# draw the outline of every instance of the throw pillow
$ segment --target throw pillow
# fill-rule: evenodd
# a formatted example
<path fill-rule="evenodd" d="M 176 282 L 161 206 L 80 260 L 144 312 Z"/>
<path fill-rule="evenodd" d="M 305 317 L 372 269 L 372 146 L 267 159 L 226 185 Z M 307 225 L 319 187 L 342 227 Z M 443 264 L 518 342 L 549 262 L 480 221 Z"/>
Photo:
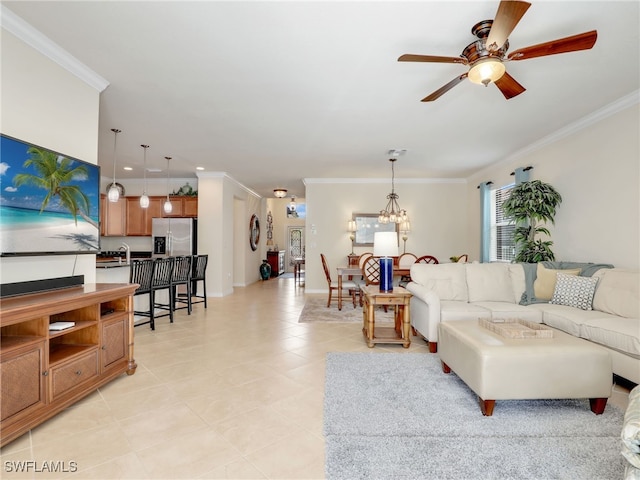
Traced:
<path fill-rule="evenodd" d="M 561 273 L 569 275 L 578 275 L 581 270 L 580 268 L 574 269 L 546 269 L 540 262 L 537 266 L 536 279 L 534 282 L 534 294 L 537 299 L 542 300 L 549 300 L 552 298 L 556 284 L 557 273 Z"/>
<path fill-rule="evenodd" d="M 598 277 L 586 277 L 567 275 L 562 273 L 558 273 L 554 293 L 549 303 L 561 305 L 565 305 L 586 310 L 592 310 L 592 303 L 595 290 L 598 281 Z"/>

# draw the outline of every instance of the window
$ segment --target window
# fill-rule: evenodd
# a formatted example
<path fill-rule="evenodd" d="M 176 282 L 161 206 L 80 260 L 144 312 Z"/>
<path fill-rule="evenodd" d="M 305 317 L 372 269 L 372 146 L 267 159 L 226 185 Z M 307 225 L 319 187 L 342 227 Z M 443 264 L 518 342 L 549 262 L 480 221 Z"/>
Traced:
<path fill-rule="evenodd" d="M 515 184 L 511 184 L 491 191 L 491 230 L 490 253 L 490 261 L 499 261 L 510 262 L 514 260 L 515 256 L 515 244 L 514 240 L 515 224 L 511 223 L 505 216 L 501 207 L 503 202 L 508 198 Z"/>

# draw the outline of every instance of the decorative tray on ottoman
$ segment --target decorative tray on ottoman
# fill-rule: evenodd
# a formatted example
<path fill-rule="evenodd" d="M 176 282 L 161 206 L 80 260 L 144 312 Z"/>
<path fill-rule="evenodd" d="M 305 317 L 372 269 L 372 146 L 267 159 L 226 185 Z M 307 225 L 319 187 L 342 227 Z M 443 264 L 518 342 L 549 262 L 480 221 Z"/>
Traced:
<path fill-rule="evenodd" d="M 521 319 L 511 318 L 507 319 L 493 318 L 479 318 L 479 325 L 506 338 L 525 339 L 553 338 L 553 330 L 545 325 Z"/>

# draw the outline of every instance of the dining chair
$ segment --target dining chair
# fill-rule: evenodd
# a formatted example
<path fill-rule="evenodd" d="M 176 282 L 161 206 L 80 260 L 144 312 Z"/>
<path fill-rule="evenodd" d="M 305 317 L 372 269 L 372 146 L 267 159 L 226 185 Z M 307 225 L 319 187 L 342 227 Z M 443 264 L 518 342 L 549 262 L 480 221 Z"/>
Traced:
<path fill-rule="evenodd" d="M 327 303 L 327 307 L 330 307 L 333 298 L 332 293 L 339 290 L 338 282 L 332 280 L 329 267 L 325 255 L 321 253 L 320 255 L 326 279 L 328 284 L 329 290 L 328 300 Z M 356 307 L 356 294 L 359 290 L 359 285 L 355 282 L 351 280 L 342 280 L 342 290 L 347 292 L 351 296 L 354 308 Z"/>
<path fill-rule="evenodd" d="M 438 264 L 439 262 L 437 258 L 433 256 L 429 255 L 425 255 L 418 258 L 415 263 L 434 264 Z"/>
<path fill-rule="evenodd" d="M 173 271 L 171 282 L 171 298 L 173 311 L 187 308 L 189 316 L 192 311 L 191 286 L 192 260 L 192 256 L 188 255 L 189 256 L 175 256 Z M 178 293 L 178 286 L 184 286 L 186 290 L 186 293 Z M 186 305 L 179 307 L 175 305 L 179 303 Z"/>
<path fill-rule="evenodd" d="M 468 254 L 463 254 L 459 256 L 456 262 L 459 263 L 467 263 L 468 261 Z"/>
<path fill-rule="evenodd" d="M 398 260 L 398 267 L 401 269 L 408 269 L 416 262 L 418 258 L 415 254 L 411 253 L 403 253 Z M 411 280 L 410 275 L 402 275 L 399 282 L 399 286 L 405 287 Z"/>
<path fill-rule="evenodd" d="M 154 258 L 154 268 L 151 286 L 151 308 L 163 310 L 168 313 L 158 315 L 154 313 L 154 318 L 169 316 L 171 324 L 173 321 L 173 302 L 171 297 L 172 291 L 172 280 L 174 264 L 174 257 Z M 157 301 L 156 293 L 167 290 L 167 303 Z"/>
<path fill-rule="evenodd" d="M 205 308 L 207 308 L 206 278 L 206 270 L 208 263 L 208 255 L 195 255 L 192 260 L 191 293 L 193 298 L 198 298 L 201 300 L 192 300 L 192 304 L 203 303 Z M 202 294 L 198 294 L 198 282 L 202 282 Z"/>
<path fill-rule="evenodd" d="M 150 318 L 149 320 L 136 323 L 133 326 L 137 326 L 149 324 L 152 331 L 155 330 L 155 320 L 151 291 L 154 263 L 153 259 L 146 259 L 142 260 L 131 260 L 130 267 L 129 283 L 139 285 L 132 296 L 148 295 L 149 310 L 136 310 L 134 305 L 134 315 Z"/>

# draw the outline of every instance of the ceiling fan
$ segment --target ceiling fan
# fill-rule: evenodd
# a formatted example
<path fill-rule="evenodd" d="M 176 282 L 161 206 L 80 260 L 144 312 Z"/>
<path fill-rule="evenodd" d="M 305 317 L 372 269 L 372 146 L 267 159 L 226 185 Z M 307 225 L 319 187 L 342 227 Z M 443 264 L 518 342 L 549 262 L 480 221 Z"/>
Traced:
<path fill-rule="evenodd" d="M 595 44 L 598 31 L 594 30 L 516 50 L 507 55 L 509 46 L 508 37 L 524 15 L 531 4 L 527 2 L 515 0 L 501 0 L 494 20 L 484 20 L 474 25 L 471 30 L 478 39 L 467 46 L 459 57 L 448 57 L 427 55 L 405 54 L 399 57 L 398 61 L 407 62 L 456 63 L 470 66 L 468 72 L 462 74 L 421 100 L 423 102 L 432 102 L 467 78 L 474 83 L 487 85 L 493 82 L 508 100 L 527 90 L 506 72 L 505 62 L 523 60 L 538 57 L 590 49 Z"/>

